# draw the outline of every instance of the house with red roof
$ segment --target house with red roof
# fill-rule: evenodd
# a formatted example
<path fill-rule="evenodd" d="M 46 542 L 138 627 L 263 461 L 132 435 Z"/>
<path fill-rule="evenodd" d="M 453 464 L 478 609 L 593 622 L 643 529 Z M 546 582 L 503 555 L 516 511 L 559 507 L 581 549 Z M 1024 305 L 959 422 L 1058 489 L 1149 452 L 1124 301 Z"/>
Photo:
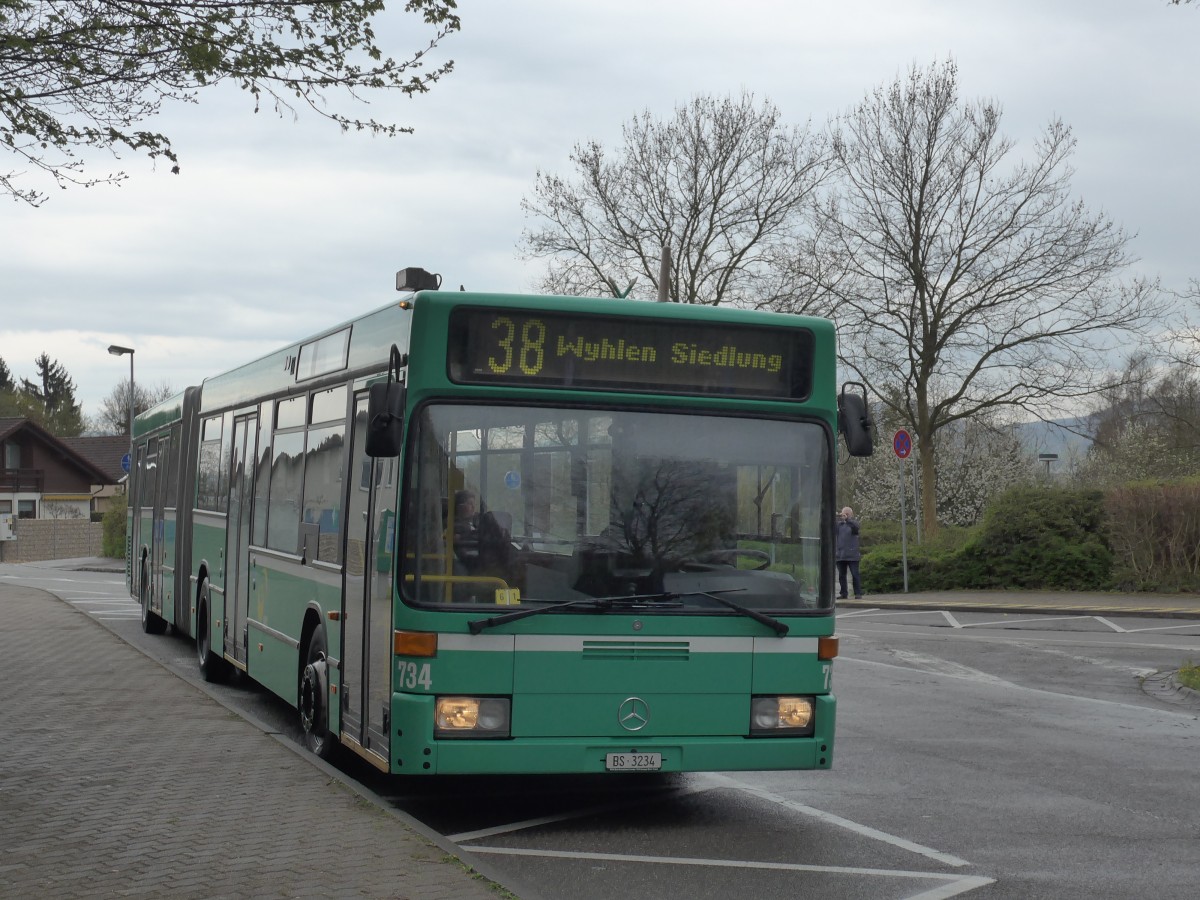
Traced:
<path fill-rule="evenodd" d="M 27 418 L 0 418 L 0 517 L 11 516 L 16 519 L 89 519 L 98 506 L 101 493 L 111 494 L 121 480 L 119 457 L 116 471 L 105 461 L 110 450 L 80 445 L 80 441 L 120 442 L 127 452 L 128 438 L 58 438 Z"/>

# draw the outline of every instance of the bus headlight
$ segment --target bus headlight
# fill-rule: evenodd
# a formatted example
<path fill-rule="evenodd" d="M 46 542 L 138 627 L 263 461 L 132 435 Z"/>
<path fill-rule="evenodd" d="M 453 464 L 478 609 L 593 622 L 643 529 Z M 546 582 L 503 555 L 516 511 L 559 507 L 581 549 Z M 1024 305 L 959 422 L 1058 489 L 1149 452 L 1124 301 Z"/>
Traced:
<path fill-rule="evenodd" d="M 510 698 L 456 696 L 458 697 L 438 697 L 436 701 L 435 718 L 435 736 L 439 738 L 502 738 L 510 736 L 511 702 Z"/>
<path fill-rule="evenodd" d="M 814 702 L 812 697 L 790 696 L 766 696 L 752 698 L 750 730 L 752 735 L 805 736 L 814 733 Z"/>

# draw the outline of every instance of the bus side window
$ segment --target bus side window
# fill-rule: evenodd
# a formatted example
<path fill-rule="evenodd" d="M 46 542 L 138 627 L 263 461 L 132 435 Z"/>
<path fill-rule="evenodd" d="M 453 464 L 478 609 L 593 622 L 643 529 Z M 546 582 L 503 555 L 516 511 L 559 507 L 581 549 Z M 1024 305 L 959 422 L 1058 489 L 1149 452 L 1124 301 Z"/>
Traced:
<path fill-rule="evenodd" d="M 333 563 L 341 563 L 341 543 L 339 539 L 341 520 L 341 475 L 344 459 L 344 424 L 310 429 L 304 479 L 304 523 L 317 525 L 317 559 Z"/>
<path fill-rule="evenodd" d="M 273 449 L 269 490 L 269 510 L 267 526 L 267 547 L 289 553 L 298 553 L 301 512 L 298 501 L 302 495 L 305 436 L 303 431 L 275 434 Z"/>

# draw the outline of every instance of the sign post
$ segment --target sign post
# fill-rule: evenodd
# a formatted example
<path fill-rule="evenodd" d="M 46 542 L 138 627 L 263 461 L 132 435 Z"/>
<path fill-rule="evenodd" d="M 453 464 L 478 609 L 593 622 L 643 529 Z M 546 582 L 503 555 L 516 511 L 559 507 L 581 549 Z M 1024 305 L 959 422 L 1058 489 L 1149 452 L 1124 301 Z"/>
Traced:
<path fill-rule="evenodd" d="M 912 447 L 912 441 L 908 430 L 900 429 L 895 433 L 893 441 L 893 449 L 898 459 L 899 471 L 899 489 L 902 547 L 903 591 L 908 593 L 907 544 L 907 530 L 905 500 L 904 463 L 911 453 Z"/>

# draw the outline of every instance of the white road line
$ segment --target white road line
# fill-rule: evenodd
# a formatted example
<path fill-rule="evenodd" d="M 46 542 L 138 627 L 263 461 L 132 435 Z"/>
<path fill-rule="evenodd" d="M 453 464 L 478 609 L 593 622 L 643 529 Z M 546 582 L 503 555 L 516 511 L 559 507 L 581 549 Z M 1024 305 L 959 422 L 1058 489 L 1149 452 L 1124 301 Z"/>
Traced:
<path fill-rule="evenodd" d="M 965 860 L 797 802 L 725 775 L 714 773 L 703 773 L 696 776 L 698 783 L 690 788 L 671 792 L 671 796 L 683 796 L 719 788 L 729 788 L 749 794 L 807 816 L 854 832 L 862 836 L 901 848 L 952 866 L 971 865 Z M 613 810 L 643 803 L 645 798 L 636 798 L 629 801 L 592 807 L 554 816 L 543 817 L 447 836 L 457 844 L 497 835 Z"/>
<path fill-rule="evenodd" d="M 1097 621 L 1109 627 L 1118 633 L 1126 633 L 1127 630 L 1122 627 L 1117 625 L 1106 618 L 1101 616 L 1094 616 L 1093 618 Z"/>
<path fill-rule="evenodd" d="M 22 582 L 30 582 L 27 586 L 34 587 L 41 584 L 50 583 L 58 583 L 96 585 L 124 585 L 124 580 L 103 580 L 57 577 L 48 577 L 31 574 L 27 575 L 7 575 L 2 577 L 15 578 L 20 578 Z"/>
<path fill-rule="evenodd" d="M 568 821 L 590 815 L 605 813 L 645 804 L 646 796 L 626 800 L 583 808 L 560 814 L 504 824 L 488 828 L 446 836 L 450 840 L 456 843 L 462 843 L 558 822 Z M 717 785 L 708 784 L 675 789 L 654 796 L 681 797 L 713 790 Z"/>
<path fill-rule="evenodd" d="M 1131 634 L 1146 632 L 1163 631 L 1167 631 L 1191 628 L 1200 628 L 1200 622 L 1190 622 L 1192 623 L 1170 626 L 1158 626 L 1143 628 L 1129 629 L 1125 629 L 1125 632 Z"/>
<path fill-rule="evenodd" d="M 1157 707 L 1143 706 L 1108 700 L 1068 694 L 1006 682 L 999 682 L 1002 686 L 1019 691 L 1087 704 L 1118 708 L 1132 713 L 1177 718 L 1191 722 L 1196 722 L 1195 712 L 1178 712 Z M 878 661 L 843 656 L 838 656 L 839 664 L 855 663 L 910 672 L 921 672 L 925 670 Z"/>
<path fill-rule="evenodd" d="M 952 628 L 959 629 L 963 627 L 949 611 L 944 610 L 940 612 Z"/>
<path fill-rule="evenodd" d="M 970 865 L 967 861 L 952 855 L 917 843 L 852 821 L 789 799 L 730 777 L 714 773 L 706 773 L 700 778 L 729 786 L 792 810 L 853 832 L 862 836 L 888 844 L 935 860 L 943 864 L 958 867 Z"/>
<path fill-rule="evenodd" d="M 812 865 L 808 864 L 702 858 L 671 857 L 547 850 L 481 846 L 470 846 L 471 853 L 562 859 L 724 868 L 752 869 L 774 871 L 821 873 L 943 881 L 948 883 L 933 890 L 911 896 L 908 900 L 941 900 L 993 883 L 994 878 L 919 871 Z"/>
<path fill-rule="evenodd" d="M 995 879 L 979 876 L 964 876 L 941 887 L 910 896 L 905 900 L 944 900 L 993 883 Z"/>
<path fill-rule="evenodd" d="M 977 669 L 937 657 L 915 652 L 895 649 L 891 651 L 896 658 L 913 665 L 916 669 L 932 674 L 946 675 L 983 683 L 1005 686 L 1016 686 L 1013 683 Z"/>
<path fill-rule="evenodd" d="M 922 610 L 913 610 L 885 611 L 877 609 L 871 609 L 845 613 L 838 613 L 838 618 L 848 618 L 857 617 L 868 614 L 881 617 L 888 616 L 893 617 L 931 615 L 935 615 L 939 611 L 930 609 Z"/>
<path fill-rule="evenodd" d="M 1066 621 L 1093 618 L 1089 616 L 1077 615 L 1051 617 L 1045 616 L 1037 616 L 1014 619 L 1010 619 L 971 623 L 963 626 L 965 628 L 987 627 L 996 625 L 1009 626 L 1028 623 L 1037 623 L 1055 621 Z"/>

